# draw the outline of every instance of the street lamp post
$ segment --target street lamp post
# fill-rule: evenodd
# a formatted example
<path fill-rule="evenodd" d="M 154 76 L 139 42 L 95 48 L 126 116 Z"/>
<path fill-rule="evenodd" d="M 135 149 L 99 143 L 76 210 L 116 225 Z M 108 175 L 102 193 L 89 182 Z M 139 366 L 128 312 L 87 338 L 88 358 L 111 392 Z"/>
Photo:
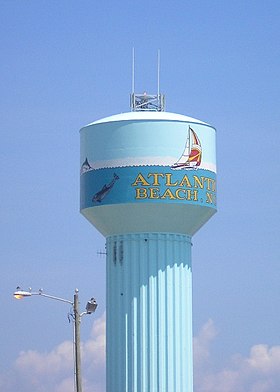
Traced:
<path fill-rule="evenodd" d="M 75 368 L 76 392 L 82 392 L 81 373 L 81 363 L 80 342 L 80 328 L 81 316 L 79 312 L 78 290 L 77 289 L 75 290 L 74 299 L 73 311 L 74 313 L 74 324 L 75 326 L 74 331 L 75 337 L 74 335 L 75 349 Z"/>
<path fill-rule="evenodd" d="M 97 303 L 95 299 L 91 298 L 87 303 L 85 312 L 80 313 L 79 308 L 79 298 L 78 296 L 79 290 L 75 288 L 75 292 L 73 301 L 62 298 L 55 296 L 43 293 L 43 291 L 41 288 L 38 292 L 34 292 L 30 289 L 27 291 L 22 290 L 18 287 L 14 294 L 14 298 L 21 299 L 35 295 L 37 295 L 51 299 L 67 303 L 72 305 L 73 309 L 74 329 L 74 348 L 75 356 L 74 354 L 75 370 L 75 387 L 76 392 L 82 392 L 81 366 L 81 361 L 80 338 L 80 326 L 82 315 L 94 313 L 97 307 Z"/>

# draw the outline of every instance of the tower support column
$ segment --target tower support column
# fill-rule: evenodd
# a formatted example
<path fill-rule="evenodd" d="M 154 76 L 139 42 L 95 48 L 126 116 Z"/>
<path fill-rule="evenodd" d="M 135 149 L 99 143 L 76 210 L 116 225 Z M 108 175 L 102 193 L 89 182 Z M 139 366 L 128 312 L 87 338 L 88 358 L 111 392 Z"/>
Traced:
<path fill-rule="evenodd" d="M 106 328 L 107 392 L 193 392 L 192 326 L 192 279 L 191 256 L 191 238 L 185 234 L 163 233 L 131 233 L 133 234 L 113 235 L 106 238 L 107 255 L 107 319 Z"/>

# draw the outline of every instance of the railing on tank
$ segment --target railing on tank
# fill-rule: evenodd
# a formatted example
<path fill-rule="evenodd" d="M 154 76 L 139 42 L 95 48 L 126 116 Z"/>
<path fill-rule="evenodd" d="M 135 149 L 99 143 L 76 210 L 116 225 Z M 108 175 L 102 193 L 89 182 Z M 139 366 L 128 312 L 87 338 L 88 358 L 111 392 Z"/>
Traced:
<path fill-rule="evenodd" d="M 130 96 L 130 103 L 131 111 L 154 111 L 163 112 L 165 109 L 165 96 L 162 94 L 153 95 L 149 95 L 145 92 L 142 94 L 138 94 L 132 93 Z"/>

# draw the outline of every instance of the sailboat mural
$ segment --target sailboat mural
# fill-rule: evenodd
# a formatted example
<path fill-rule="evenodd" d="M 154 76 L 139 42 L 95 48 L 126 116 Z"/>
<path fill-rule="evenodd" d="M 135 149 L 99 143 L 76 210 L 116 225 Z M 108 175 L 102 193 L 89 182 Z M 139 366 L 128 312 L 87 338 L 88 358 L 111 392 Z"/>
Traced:
<path fill-rule="evenodd" d="M 188 135 L 185 147 L 183 153 L 177 162 L 174 163 L 171 167 L 171 169 L 175 170 L 190 169 L 200 166 L 202 157 L 202 150 L 200 141 L 197 135 L 193 129 L 189 126 L 188 131 Z"/>

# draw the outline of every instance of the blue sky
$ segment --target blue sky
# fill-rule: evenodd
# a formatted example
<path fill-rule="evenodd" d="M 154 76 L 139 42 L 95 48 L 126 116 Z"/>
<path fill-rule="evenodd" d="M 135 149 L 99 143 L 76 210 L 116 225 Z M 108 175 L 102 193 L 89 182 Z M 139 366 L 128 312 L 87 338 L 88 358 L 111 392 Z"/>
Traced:
<path fill-rule="evenodd" d="M 94 295 L 99 303 L 97 313 L 82 320 L 84 392 L 94 388 L 98 392 L 104 391 L 104 356 L 105 258 L 98 253 L 104 250 L 104 239 L 79 213 L 79 128 L 100 118 L 129 110 L 129 94 L 131 90 L 131 53 L 134 46 L 136 54 L 136 92 L 157 92 L 157 50 L 161 49 L 161 91 L 166 94 L 166 110 L 196 118 L 209 123 L 217 128 L 218 213 L 193 239 L 193 304 L 195 347 L 195 392 L 278 392 L 280 368 L 279 257 L 279 193 L 280 53 L 279 4 L 275 1 L 155 1 L 151 2 L 113 1 L 36 1 L 2 0 L 0 4 L 1 96 L 1 221 L 1 318 L 0 387 L 7 392 L 23 391 L 64 392 L 71 389 L 73 379 L 70 359 L 72 330 L 67 320 L 68 305 L 35 297 L 17 302 L 11 296 L 16 286 L 44 288 L 45 292 L 71 299 L 77 286 L 80 290 L 81 305 Z"/>

